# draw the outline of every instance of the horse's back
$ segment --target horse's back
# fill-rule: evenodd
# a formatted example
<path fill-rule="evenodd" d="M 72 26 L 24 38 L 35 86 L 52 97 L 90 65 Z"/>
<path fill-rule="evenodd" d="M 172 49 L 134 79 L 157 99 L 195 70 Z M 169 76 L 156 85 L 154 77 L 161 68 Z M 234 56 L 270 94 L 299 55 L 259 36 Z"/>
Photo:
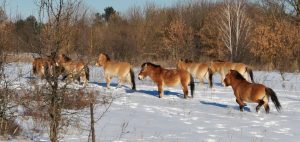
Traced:
<path fill-rule="evenodd" d="M 183 81 L 188 81 L 189 83 L 190 79 L 190 74 L 187 70 L 181 69 L 163 69 L 162 72 L 162 78 L 164 83 L 168 86 L 173 86 L 177 85 Z"/>
<path fill-rule="evenodd" d="M 194 76 L 201 76 L 205 74 L 208 70 L 209 65 L 205 63 L 202 63 L 194 62 L 192 63 L 187 63 L 186 68 L 186 70 Z"/>
<path fill-rule="evenodd" d="M 112 62 L 108 62 L 106 66 L 104 67 L 105 73 L 112 75 L 127 75 L 132 67 L 128 62 L 120 62 L 110 61 Z"/>
<path fill-rule="evenodd" d="M 236 70 L 237 71 L 241 74 L 245 73 L 246 71 L 246 67 L 248 66 L 243 63 L 232 63 L 231 68 L 232 70 Z"/>
<path fill-rule="evenodd" d="M 77 60 L 73 60 L 63 63 L 63 67 L 64 67 L 66 71 L 70 72 L 78 70 L 78 71 L 83 70 L 84 66 L 85 66 L 84 62 Z"/>

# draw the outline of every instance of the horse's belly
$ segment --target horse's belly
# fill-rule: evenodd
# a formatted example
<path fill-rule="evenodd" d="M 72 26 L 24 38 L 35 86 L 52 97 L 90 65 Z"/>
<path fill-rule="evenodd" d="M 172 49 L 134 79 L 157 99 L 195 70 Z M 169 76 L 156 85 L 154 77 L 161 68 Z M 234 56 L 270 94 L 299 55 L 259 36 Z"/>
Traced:
<path fill-rule="evenodd" d="M 168 81 L 164 81 L 164 84 L 167 86 L 175 86 L 179 84 L 180 82 L 179 78 L 178 80 Z"/>

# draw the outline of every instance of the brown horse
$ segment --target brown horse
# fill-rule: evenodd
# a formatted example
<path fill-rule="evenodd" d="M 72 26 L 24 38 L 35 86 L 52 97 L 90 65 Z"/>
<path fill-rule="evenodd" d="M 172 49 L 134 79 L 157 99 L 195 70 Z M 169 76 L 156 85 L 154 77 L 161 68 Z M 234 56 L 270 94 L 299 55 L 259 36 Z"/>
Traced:
<path fill-rule="evenodd" d="M 50 59 L 46 58 L 42 58 L 41 57 L 37 58 L 34 58 L 33 62 L 32 63 L 32 68 L 33 74 L 42 78 L 43 79 L 47 78 L 48 77 L 53 76 L 55 67 L 55 62 Z"/>
<path fill-rule="evenodd" d="M 63 79 L 63 81 L 66 77 L 69 81 L 74 81 L 74 79 L 78 80 L 79 83 L 80 81 L 80 76 L 82 80 L 83 78 L 84 86 L 88 85 L 87 84 L 89 79 L 89 70 L 88 66 L 83 63 L 83 61 L 76 60 L 72 60 L 64 54 L 59 54 L 56 63 L 58 66 L 62 66 L 64 68 Z"/>
<path fill-rule="evenodd" d="M 194 80 L 191 74 L 185 70 L 179 69 L 165 69 L 160 66 L 161 65 L 156 65 L 152 63 L 148 62 L 142 64 L 140 74 L 139 72 L 138 78 L 141 80 L 148 76 L 156 83 L 158 87 L 159 97 L 160 99 L 163 95 L 163 87 L 164 85 L 169 86 L 174 86 L 180 84 L 181 84 L 183 90 L 184 96 L 184 98 L 187 98 L 188 94 L 188 86 L 190 83 L 191 95 L 193 98 L 194 86 Z"/>
<path fill-rule="evenodd" d="M 213 74 L 217 72 L 221 74 L 221 83 L 224 85 L 223 79 L 224 80 L 226 74 L 231 70 L 235 70 L 239 72 L 241 74 L 247 79 L 249 77 L 244 73 L 248 73 L 251 79 L 252 83 L 254 83 L 253 74 L 253 73 L 252 69 L 248 66 L 242 63 L 234 63 L 226 61 L 219 60 L 215 60 L 210 63 L 210 68 Z"/>
<path fill-rule="evenodd" d="M 113 76 L 117 76 L 119 79 L 118 87 L 119 86 L 120 86 L 126 82 L 127 81 L 132 83 L 132 90 L 136 90 L 136 87 L 134 77 L 134 72 L 131 65 L 130 64 L 126 62 L 122 62 L 112 61 L 107 54 L 103 53 L 100 53 L 97 61 L 96 66 L 102 66 L 104 70 L 104 74 L 106 81 L 107 84 L 107 88 L 110 88 L 110 83 Z"/>
<path fill-rule="evenodd" d="M 199 79 L 200 82 L 203 86 L 205 78 L 208 78 L 210 88 L 211 86 L 212 88 L 212 72 L 210 68 L 209 69 L 209 64 L 203 63 L 194 62 L 187 60 L 179 60 L 177 63 L 177 68 L 180 69 L 186 70 L 195 77 Z"/>
<path fill-rule="evenodd" d="M 281 108 L 281 104 L 279 102 L 275 92 L 272 89 L 265 86 L 261 84 L 257 84 L 248 82 L 239 72 L 234 70 L 230 70 L 230 71 L 226 76 L 224 80 L 225 85 L 228 86 L 232 86 L 234 93 L 236 97 L 236 101 L 239 105 L 240 107 L 240 111 L 243 111 L 243 107 L 247 105 L 243 102 L 255 102 L 259 104 L 256 108 L 257 113 L 258 111 L 263 104 L 266 112 L 267 113 L 269 113 L 269 107 L 268 103 L 269 101 L 269 97 L 271 97 L 271 99 L 275 105 L 276 108 L 278 112 L 279 112 Z"/>

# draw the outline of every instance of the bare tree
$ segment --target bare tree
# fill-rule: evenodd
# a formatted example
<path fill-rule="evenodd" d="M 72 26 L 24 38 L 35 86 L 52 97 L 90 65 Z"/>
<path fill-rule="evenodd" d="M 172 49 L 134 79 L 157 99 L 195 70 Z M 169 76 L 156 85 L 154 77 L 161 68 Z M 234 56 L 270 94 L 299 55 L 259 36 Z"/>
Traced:
<path fill-rule="evenodd" d="M 292 6 L 293 9 L 296 14 L 297 17 L 300 17 L 300 0 L 283 0 L 286 2 L 291 6 Z"/>
<path fill-rule="evenodd" d="M 52 51 L 51 54 L 50 60 L 54 62 L 56 57 L 58 53 L 64 49 L 64 47 L 68 47 L 70 41 L 69 38 L 70 37 L 72 20 L 74 18 L 74 14 L 76 14 L 76 10 L 80 4 L 80 1 L 74 0 L 76 1 L 68 0 L 39 0 L 40 12 L 40 19 L 42 20 L 45 15 L 44 21 L 45 19 L 47 22 L 43 29 L 44 34 L 42 38 L 44 45 L 47 45 L 46 52 Z M 50 117 L 50 141 L 54 142 L 58 141 L 58 137 L 60 125 L 62 121 L 62 106 L 64 101 L 64 97 L 63 95 L 66 90 L 66 85 L 59 89 L 58 82 L 58 78 L 60 74 L 59 70 L 55 70 L 52 75 L 48 75 L 46 78 L 47 82 L 50 86 L 49 89 L 43 98 L 45 103 L 48 105 L 48 113 Z"/>
<path fill-rule="evenodd" d="M 250 19 L 247 17 L 245 9 L 246 7 L 246 1 L 244 0 L 226 0 L 220 11 L 220 16 L 217 20 L 219 21 L 217 26 L 218 26 L 219 31 L 221 32 L 222 40 L 227 48 L 230 51 L 231 55 L 230 61 L 234 61 L 232 60 L 237 60 L 242 49 L 246 48 L 247 47 L 249 43 L 248 39 L 250 30 Z"/>

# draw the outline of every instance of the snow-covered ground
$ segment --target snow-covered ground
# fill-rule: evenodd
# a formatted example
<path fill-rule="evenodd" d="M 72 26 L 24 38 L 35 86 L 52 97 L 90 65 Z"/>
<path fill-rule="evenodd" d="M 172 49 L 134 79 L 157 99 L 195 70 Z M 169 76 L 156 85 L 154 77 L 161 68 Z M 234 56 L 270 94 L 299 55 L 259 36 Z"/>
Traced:
<path fill-rule="evenodd" d="M 277 112 L 272 101 L 270 104 L 270 114 L 266 114 L 262 107 L 259 113 L 254 112 L 257 104 L 248 104 L 244 112 L 240 112 L 231 88 L 221 86 L 219 76 L 214 76 L 214 85 L 213 89 L 208 88 L 206 83 L 204 87 L 200 87 L 197 79 L 194 98 L 183 99 L 180 86 L 174 87 L 165 87 L 165 96 L 159 100 L 156 85 L 148 78 L 140 82 L 136 77 L 137 91 L 131 91 L 129 83 L 120 88 L 116 88 L 116 83 L 117 79 L 113 79 L 112 86 L 110 90 L 105 89 L 105 82 L 103 76 L 102 68 L 90 66 L 90 80 L 87 89 L 94 90 L 100 96 L 104 94 L 112 95 L 115 98 L 109 110 L 101 120 L 96 123 L 96 140 L 99 141 L 193 141 L 216 142 L 238 142 L 243 141 L 250 142 L 269 142 L 278 141 L 295 142 L 300 140 L 300 73 L 284 73 L 285 82 L 277 71 L 272 72 L 254 71 L 254 78 L 257 83 L 262 83 L 271 88 L 276 92 L 283 109 L 281 113 Z M 31 87 L 28 82 L 35 80 L 43 84 L 40 79 L 31 76 L 31 64 L 21 63 L 6 64 L 5 71 L 14 88 L 26 88 Z M 88 133 L 87 131 L 72 129 L 65 134 L 63 140 L 66 141 L 87 141 Z M 36 136 L 26 127 L 28 132 L 24 132 L 29 138 L 36 141 L 48 140 L 47 134 Z M 97 107 L 96 114 L 101 114 L 103 108 Z M 79 85 L 75 84 L 70 87 L 82 87 Z M 135 68 L 136 76 L 140 68 Z M 29 125 L 24 123 L 23 126 Z"/>

